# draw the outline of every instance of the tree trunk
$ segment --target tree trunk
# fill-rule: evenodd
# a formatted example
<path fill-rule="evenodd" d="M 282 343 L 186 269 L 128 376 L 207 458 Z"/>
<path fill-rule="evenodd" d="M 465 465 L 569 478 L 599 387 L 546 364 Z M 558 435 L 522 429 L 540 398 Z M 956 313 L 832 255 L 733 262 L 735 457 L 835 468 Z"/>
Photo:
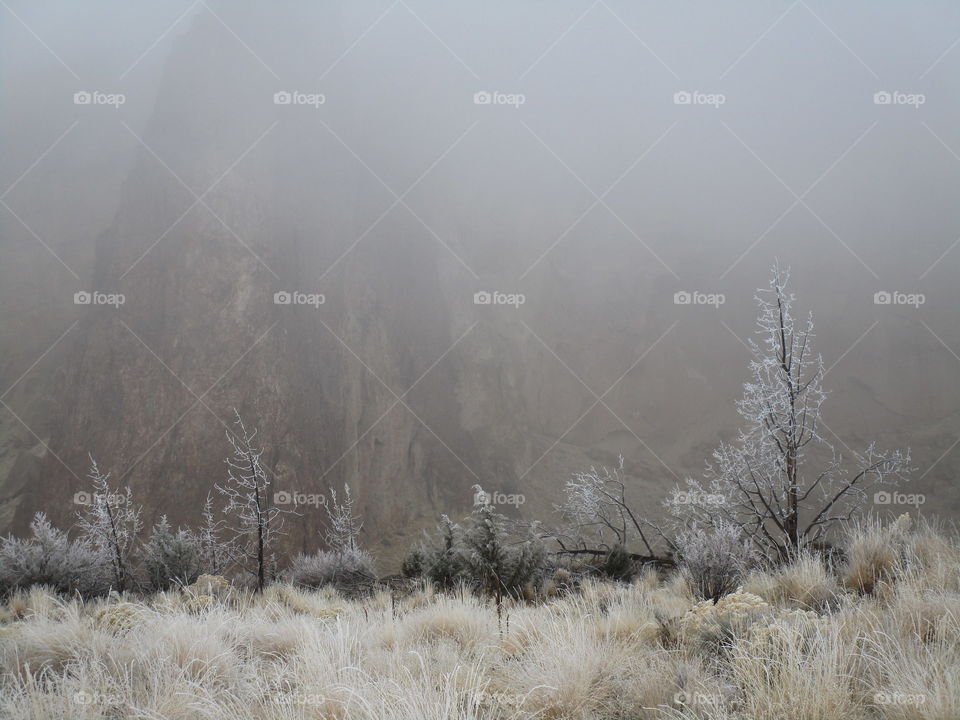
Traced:
<path fill-rule="evenodd" d="M 789 546 L 787 550 L 789 555 L 795 554 L 799 548 L 799 491 L 796 476 L 797 471 L 796 462 L 796 450 L 791 445 L 787 452 L 787 480 L 788 484 L 787 501 L 788 514 L 786 519 L 785 526 Z"/>
<path fill-rule="evenodd" d="M 263 590 L 265 585 L 264 550 L 263 535 L 263 529 L 262 520 L 258 522 L 258 584 L 257 588 L 259 592 Z"/>

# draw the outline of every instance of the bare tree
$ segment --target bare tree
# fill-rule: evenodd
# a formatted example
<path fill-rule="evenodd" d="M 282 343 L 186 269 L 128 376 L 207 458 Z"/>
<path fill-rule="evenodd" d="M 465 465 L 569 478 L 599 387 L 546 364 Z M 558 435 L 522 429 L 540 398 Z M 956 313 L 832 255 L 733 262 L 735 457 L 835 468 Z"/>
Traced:
<path fill-rule="evenodd" d="M 338 553 L 350 552 L 359 550 L 359 536 L 362 529 L 362 523 L 355 513 L 354 506 L 355 502 L 351 494 L 349 485 L 345 484 L 342 503 L 338 498 L 336 490 L 330 489 L 330 498 L 323 498 L 323 506 L 326 512 L 328 524 L 326 539 L 331 548 Z"/>
<path fill-rule="evenodd" d="M 129 562 L 137 536 L 142 526 L 140 506 L 134 506 L 131 489 L 127 486 L 123 492 L 115 491 L 109 483 L 109 475 L 101 472 L 93 456 L 89 455 L 91 465 L 88 475 L 94 488 L 86 510 L 78 513 L 80 530 L 83 534 L 98 551 L 108 558 L 114 587 L 119 593 L 126 590 L 130 579 Z"/>
<path fill-rule="evenodd" d="M 260 461 L 263 450 L 255 445 L 257 430 L 247 431 L 239 412 L 234 409 L 237 432 L 226 431 L 226 437 L 233 449 L 233 455 L 224 459 L 228 469 L 228 482 L 224 485 L 215 485 L 216 489 L 227 498 L 225 513 L 235 518 L 233 529 L 237 536 L 237 551 L 241 559 L 248 563 L 247 568 L 257 579 L 257 590 L 261 591 L 266 583 L 268 552 L 272 544 L 282 533 L 283 516 L 293 511 L 279 509 L 272 504 L 272 482 L 268 477 Z M 251 569 L 249 563 L 253 563 L 256 569 Z"/>
<path fill-rule="evenodd" d="M 608 552 L 616 547 L 626 549 L 638 538 L 650 556 L 655 555 L 643 528 L 647 524 L 630 506 L 626 497 L 626 484 L 624 480 L 624 461 L 621 455 L 617 468 L 612 469 L 591 467 L 589 471 L 576 473 L 567 483 L 565 502 L 557 508 L 565 522 L 565 529 L 558 532 L 555 538 L 564 552 L 597 554 Z"/>
<path fill-rule="evenodd" d="M 237 557 L 237 547 L 228 540 L 223 538 L 224 522 L 217 519 L 213 507 L 212 496 L 208 493 L 202 514 L 203 524 L 197 532 L 200 547 L 201 565 L 205 572 L 216 575 L 221 573 L 228 564 Z"/>
<path fill-rule="evenodd" d="M 909 473 L 910 451 L 881 452 L 871 443 L 862 455 L 856 455 L 857 467 L 849 472 L 841 466 L 842 457 L 821 434 L 821 408 L 826 396 L 821 383 L 825 371 L 821 356 L 813 354 L 814 323 L 811 314 L 798 323 L 792 313 L 793 296 L 786 291 L 790 272 L 775 265 L 769 287 L 758 291 L 756 298 L 760 311 L 757 323 L 760 342 L 751 341 L 750 375 L 737 409 L 745 422 L 735 443 L 721 443 L 708 464 L 703 482 L 688 479 L 686 492 L 677 488 L 666 504 L 680 523 L 716 527 L 731 523 L 768 556 L 786 557 L 824 538 L 835 524 L 852 516 L 872 485 L 904 478 Z"/>

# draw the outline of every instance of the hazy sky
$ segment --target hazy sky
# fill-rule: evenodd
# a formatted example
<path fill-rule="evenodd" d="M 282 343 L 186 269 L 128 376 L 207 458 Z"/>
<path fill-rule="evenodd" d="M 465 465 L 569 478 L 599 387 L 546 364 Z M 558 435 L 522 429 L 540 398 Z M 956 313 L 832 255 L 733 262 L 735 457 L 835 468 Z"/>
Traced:
<path fill-rule="evenodd" d="M 205 354 L 212 340 L 258 298 L 284 289 L 327 294 L 326 329 L 338 332 L 348 358 L 402 391 L 422 375 L 422 423 L 462 465 L 504 462 L 513 483 L 521 483 L 544 450 L 623 452 L 645 465 L 678 476 L 695 471 L 719 436 L 732 436 L 754 314 L 752 295 L 775 258 L 791 266 L 801 305 L 815 312 L 837 426 L 861 444 L 872 437 L 917 448 L 918 475 L 949 485 L 960 460 L 951 453 L 960 422 L 960 323 L 958 317 L 960 142 L 960 6 L 950 2 L 858 2 L 641 3 L 617 1 L 473 2 L 403 1 L 257 4 L 232 2 L 6 2 L 0 5 L 0 244 L 4 310 L 2 379 L 9 432 L 65 444 L 82 417 L 58 425 L 52 398 L 74 397 L 88 353 L 44 355 L 76 320 L 65 343 L 97 337 L 70 298 L 83 291 L 126 292 L 131 299 L 118 315 L 187 387 L 216 378 L 247 346 L 241 343 L 211 365 Z M 331 462 L 347 453 L 375 453 L 361 441 L 387 406 L 373 403 L 323 455 Z M 230 263 L 250 263 L 250 282 L 231 267 L 221 285 L 200 288 L 189 273 L 217 275 L 216 245 L 198 239 L 215 231 Z M 477 306 L 475 292 L 523 294 L 520 308 Z M 588 408 L 609 387 L 610 415 L 595 419 Z M 142 447 L 124 449 L 123 464 L 132 463 L 160 433 L 149 431 Z M 124 394 L 112 423 L 141 411 Z M 495 460 L 466 457 L 480 443 L 493 443 Z M 301 351 L 311 354 L 325 333 L 317 323 Z M 451 352 L 451 344 L 474 324 L 480 329 Z M 175 297 L 197 298 L 191 309 L 172 306 Z M 452 392 L 457 410 L 434 398 Z M 558 456 L 553 474 L 572 472 Z"/>

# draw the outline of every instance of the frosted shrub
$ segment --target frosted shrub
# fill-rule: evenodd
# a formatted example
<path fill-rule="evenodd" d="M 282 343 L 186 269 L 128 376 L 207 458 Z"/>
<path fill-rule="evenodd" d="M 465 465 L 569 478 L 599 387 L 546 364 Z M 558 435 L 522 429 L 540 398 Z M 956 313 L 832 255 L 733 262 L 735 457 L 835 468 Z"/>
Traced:
<path fill-rule="evenodd" d="M 164 516 L 153 529 L 144 550 L 144 561 L 149 589 L 153 591 L 164 591 L 176 586 L 187 586 L 194 582 L 201 573 L 202 550 L 200 540 L 189 530 L 180 529 L 174 532 Z"/>
<path fill-rule="evenodd" d="M 92 501 L 78 516 L 80 529 L 85 539 L 106 558 L 112 575 L 111 582 L 114 589 L 121 593 L 129 588 L 133 552 L 141 526 L 141 508 L 134 504 L 131 490 L 128 486 L 122 491 L 110 485 L 110 474 L 101 471 L 95 459 L 90 455 L 91 467 L 88 475 L 93 487 Z"/>
<path fill-rule="evenodd" d="M 761 598 L 750 593 L 738 591 L 724 596 L 719 601 L 705 600 L 699 603 L 682 617 L 679 624 L 681 640 L 691 646 L 710 652 L 715 652 L 720 648 L 728 645 L 734 638 L 744 636 L 755 624 L 764 624 L 772 618 L 774 613 L 770 605 Z"/>
<path fill-rule="evenodd" d="M 753 554 L 748 543 L 735 526 L 720 523 L 717 527 L 706 530 L 701 528 L 684 531 L 678 534 L 676 540 L 680 570 L 695 594 L 705 600 L 716 600 L 736 589 L 741 583 L 753 560 Z"/>
<path fill-rule="evenodd" d="M 0 539 L 0 593 L 6 595 L 16 589 L 39 585 L 45 585 L 60 593 L 70 594 L 79 593 L 85 597 L 107 594 L 110 588 L 111 575 L 108 562 L 104 555 L 85 540 L 71 541 L 65 533 L 52 526 L 43 513 L 38 513 L 31 524 L 31 538 L 19 539 L 11 536 Z"/>
<path fill-rule="evenodd" d="M 491 504 L 480 505 L 471 515 L 468 527 L 462 536 L 464 568 L 468 580 L 477 591 L 499 598 L 505 594 L 518 596 L 526 585 L 534 582 L 543 571 L 545 563 L 545 552 L 543 546 L 534 535 L 519 543 L 510 543 L 505 528 L 506 518 L 495 511 Z"/>
<path fill-rule="evenodd" d="M 452 589 L 465 575 L 465 564 L 461 549 L 461 528 L 444 515 L 438 530 L 437 537 L 420 549 L 421 574 L 431 581 L 436 588 L 447 590 Z"/>
<path fill-rule="evenodd" d="M 504 595 L 520 596 L 525 588 L 541 580 L 546 573 L 546 556 L 545 549 L 534 531 L 525 539 L 519 541 L 511 537 L 507 529 L 507 518 L 496 512 L 491 504 L 480 504 L 460 526 L 444 515 L 436 535 L 430 538 L 407 557 L 403 568 L 408 577 L 419 575 L 430 581 L 436 589 L 449 590 L 462 583 L 482 594 L 498 598 Z M 478 485 L 474 488 L 482 492 Z"/>
<path fill-rule="evenodd" d="M 116 635 L 123 635 L 144 622 L 149 613 L 142 604 L 127 602 L 121 602 L 109 605 L 98 610 L 93 617 L 96 627 Z"/>
<path fill-rule="evenodd" d="M 286 573 L 286 580 L 296 586 L 315 588 L 330 585 L 348 589 L 367 584 L 376 579 L 376 574 L 373 559 L 366 551 L 358 549 L 348 549 L 340 551 L 321 551 L 311 555 L 299 555 Z"/>

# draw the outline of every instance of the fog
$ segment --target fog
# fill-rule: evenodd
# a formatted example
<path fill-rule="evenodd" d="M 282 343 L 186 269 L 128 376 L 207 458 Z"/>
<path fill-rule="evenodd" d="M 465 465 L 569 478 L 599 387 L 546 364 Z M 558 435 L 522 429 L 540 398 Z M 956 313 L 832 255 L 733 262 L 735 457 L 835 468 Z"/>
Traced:
<path fill-rule="evenodd" d="M 472 485 L 527 495 L 521 514 L 549 511 L 571 472 L 624 457 L 641 503 L 653 512 L 672 483 L 700 471 L 716 442 L 734 437 L 755 317 L 754 290 L 766 283 L 774 260 L 790 266 L 799 310 L 813 312 L 830 395 L 824 417 L 845 457 L 871 442 L 911 448 L 925 508 L 952 517 L 960 508 L 954 476 L 960 464 L 960 322 L 958 316 L 960 137 L 960 10 L 955 3 L 791 2 L 711 3 L 389 1 L 267 4 L 247 2 L 7 2 L 0 7 L 0 253 L 0 391 L 0 529 L 22 528 L 37 509 L 70 519 L 90 453 L 142 496 L 150 513 L 192 522 L 227 453 L 222 433 L 235 407 L 260 428 L 269 467 L 283 489 L 309 494 L 350 482 L 361 499 L 369 542 L 388 555 L 439 515 L 470 506 Z M 293 537 L 308 548 L 318 520 L 306 514 Z M 122 304 L 97 304 L 96 295 L 123 296 Z"/>

